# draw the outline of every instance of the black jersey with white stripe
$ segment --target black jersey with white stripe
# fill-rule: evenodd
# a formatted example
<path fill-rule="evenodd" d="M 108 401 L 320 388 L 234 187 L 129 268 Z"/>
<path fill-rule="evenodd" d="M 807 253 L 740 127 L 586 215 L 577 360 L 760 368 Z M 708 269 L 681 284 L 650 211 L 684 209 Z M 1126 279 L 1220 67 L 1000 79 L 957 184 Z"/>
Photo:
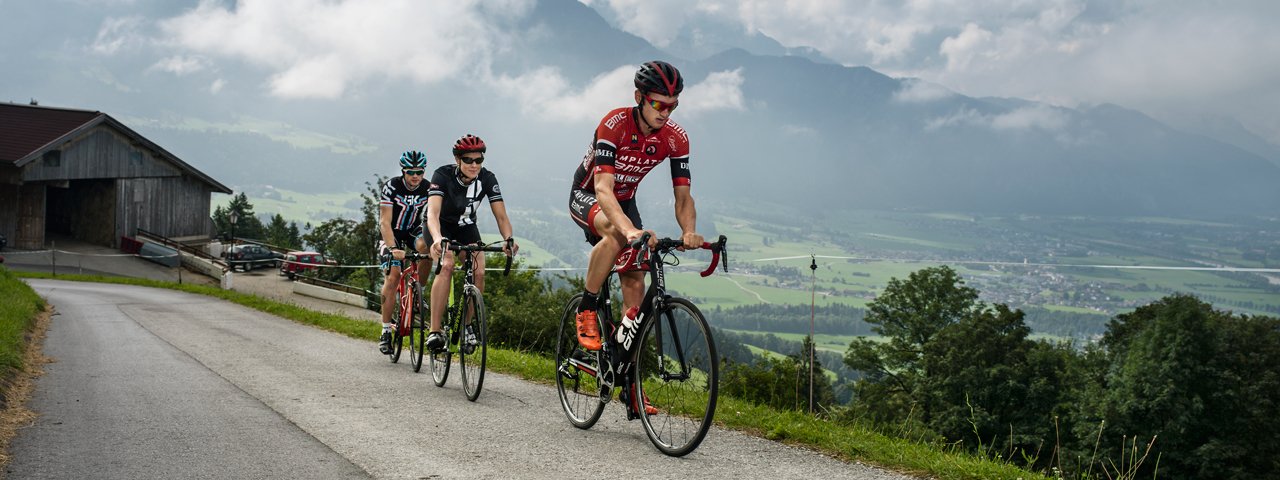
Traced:
<path fill-rule="evenodd" d="M 429 187 L 425 181 L 420 183 L 415 189 L 409 189 L 405 183 L 403 176 L 396 176 L 383 184 L 381 191 L 380 206 L 388 206 L 392 208 L 391 225 L 393 230 L 410 233 L 417 235 L 421 233 L 422 225 L 421 221 L 424 217 L 427 205 Z"/>
<path fill-rule="evenodd" d="M 440 219 L 441 225 L 455 225 L 462 226 L 476 224 L 476 211 L 483 199 L 487 196 L 490 203 L 503 201 L 496 175 L 482 167 L 476 178 L 468 184 L 463 182 L 457 164 L 443 165 L 432 174 L 429 196 L 439 196 L 443 197 Z"/>

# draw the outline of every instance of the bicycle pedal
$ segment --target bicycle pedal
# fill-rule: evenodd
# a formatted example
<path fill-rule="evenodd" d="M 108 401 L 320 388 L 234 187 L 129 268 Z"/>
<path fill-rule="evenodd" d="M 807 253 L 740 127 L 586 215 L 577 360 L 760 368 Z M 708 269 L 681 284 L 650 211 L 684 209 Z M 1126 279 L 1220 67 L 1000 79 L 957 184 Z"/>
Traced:
<path fill-rule="evenodd" d="M 600 394 L 599 396 L 601 404 L 608 404 L 612 399 L 612 387 L 605 388 L 601 388 Z"/>

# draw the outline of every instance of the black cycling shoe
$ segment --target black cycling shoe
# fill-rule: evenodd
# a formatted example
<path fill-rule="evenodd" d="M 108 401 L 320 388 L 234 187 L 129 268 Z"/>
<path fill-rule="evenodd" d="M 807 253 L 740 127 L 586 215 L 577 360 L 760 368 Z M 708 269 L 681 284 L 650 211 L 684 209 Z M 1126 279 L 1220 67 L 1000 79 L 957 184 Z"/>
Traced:
<path fill-rule="evenodd" d="M 393 336 L 391 330 L 383 330 L 380 339 L 379 347 L 379 351 L 383 354 L 388 354 L 392 353 L 392 345 L 391 345 Z"/>
<path fill-rule="evenodd" d="M 433 352 L 440 352 L 446 345 L 446 340 L 444 336 L 441 332 L 432 332 L 427 336 L 426 345 L 427 349 Z"/>

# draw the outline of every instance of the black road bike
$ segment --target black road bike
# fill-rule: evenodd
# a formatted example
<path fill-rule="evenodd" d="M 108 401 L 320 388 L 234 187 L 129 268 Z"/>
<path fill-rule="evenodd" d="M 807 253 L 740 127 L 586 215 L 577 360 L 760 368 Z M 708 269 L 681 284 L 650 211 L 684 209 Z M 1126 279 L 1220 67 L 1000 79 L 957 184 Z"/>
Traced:
<path fill-rule="evenodd" d="M 450 285 L 450 299 L 442 318 L 442 331 L 447 341 L 444 348 L 429 353 L 428 362 L 436 386 L 443 387 L 449 375 L 452 355 L 456 353 L 461 371 L 464 392 L 469 401 L 476 401 L 482 389 L 487 357 L 487 314 L 482 294 L 474 284 L 474 268 L 484 268 L 484 264 L 476 266 L 471 254 L 475 252 L 504 252 L 504 242 L 475 245 L 459 245 L 451 243 L 448 239 L 442 239 L 442 250 L 455 251 L 455 259 L 459 256 L 463 257 L 464 281 L 455 289 Z M 513 258 L 508 254 L 503 274 L 509 274 Z M 443 252 L 434 269 L 434 273 L 438 275 L 442 268 Z M 505 240 L 505 246 L 508 250 L 513 241 Z"/>
<path fill-rule="evenodd" d="M 666 238 L 658 240 L 652 250 L 648 246 L 650 233 L 646 233 L 633 244 L 635 266 L 648 265 L 649 285 L 643 300 L 639 305 L 637 335 L 617 339 L 607 277 L 601 290 L 597 312 L 604 347 L 599 351 L 587 351 L 579 344 L 575 316 L 583 294 L 572 297 L 565 308 L 559 328 L 556 357 L 556 384 L 562 407 L 571 424 L 581 429 L 589 429 L 598 421 L 615 388 L 621 388 L 619 398 L 627 407 L 628 419 L 640 419 L 648 438 L 663 454 L 679 457 L 692 452 L 702 442 L 712 423 L 717 401 L 719 362 L 710 326 L 697 307 L 689 300 L 666 294 L 664 265 L 679 265 L 674 251 L 684 245 L 681 240 Z M 704 278 L 712 273 L 723 256 L 727 273 L 726 237 L 720 236 L 716 243 L 704 243 L 700 248 L 712 250 L 712 259 L 708 269 L 700 273 Z"/>

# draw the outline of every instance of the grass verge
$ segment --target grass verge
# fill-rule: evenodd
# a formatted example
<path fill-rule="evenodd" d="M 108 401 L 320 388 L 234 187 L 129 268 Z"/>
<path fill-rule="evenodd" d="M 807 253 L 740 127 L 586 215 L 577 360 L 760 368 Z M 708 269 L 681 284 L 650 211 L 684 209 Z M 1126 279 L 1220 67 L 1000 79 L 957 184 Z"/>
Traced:
<path fill-rule="evenodd" d="M 24 406 L 34 387 L 34 378 L 40 374 L 41 357 L 39 346 L 49 318 L 45 302 L 29 287 L 6 268 L 0 266 L 0 316 L 0 476 L 9 462 L 8 449 L 19 428 L 30 424 L 35 415 Z"/>
<path fill-rule="evenodd" d="M 942 479 L 1041 479 L 1045 476 L 945 446 L 885 436 L 870 428 L 840 424 L 793 411 L 780 411 L 721 395 L 717 409 L 716 422 L 722 426 L 794 445 L 813 449 L 844 460 L 862 462 L 910 474 Z M 141 279 L 79 275 L 59 275 L 57 279 L 134 285 L 177 290 L 216 297 L 301 323 L 315 326 L 356 338 L 376 341 L 381 327 L 374 322 L 352 319 L 344 316 L 317 312 L 247 294 L 211 287 Z M 554 383 L 553 360 L 544 356 L 490 346 L 487 366 L 492 371 L 515 375 L 528 380 L 546 384 Z M 17 276 L 27 278 L 52 278 L 49 274 L 21 272 Z"/>

